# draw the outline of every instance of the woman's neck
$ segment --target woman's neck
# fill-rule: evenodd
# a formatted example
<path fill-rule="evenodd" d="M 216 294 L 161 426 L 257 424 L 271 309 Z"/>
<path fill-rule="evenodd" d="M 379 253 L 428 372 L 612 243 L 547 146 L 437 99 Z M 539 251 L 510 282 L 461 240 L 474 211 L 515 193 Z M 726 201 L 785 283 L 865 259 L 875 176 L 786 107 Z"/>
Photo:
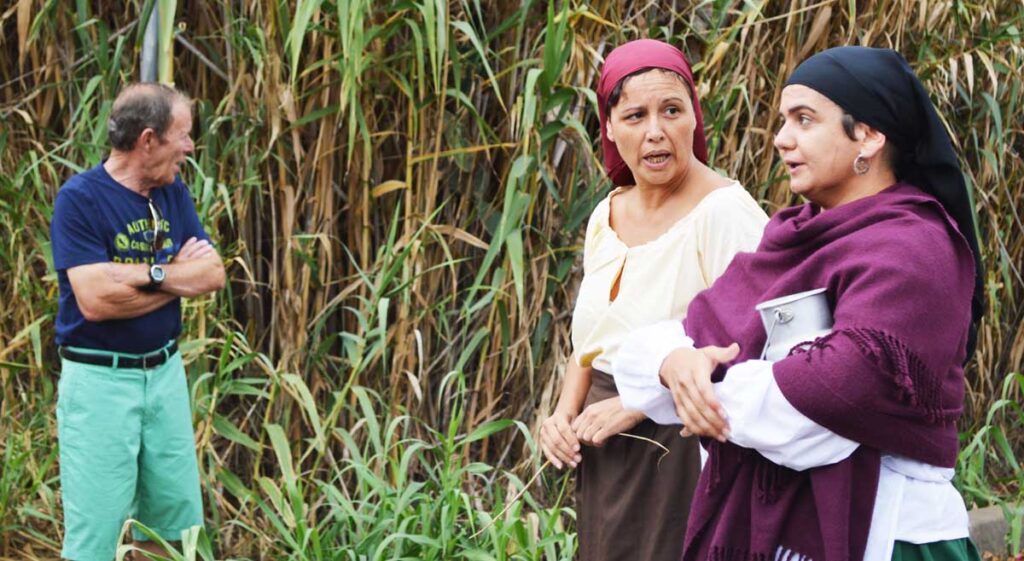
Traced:
<path fill-rule="evenodd" d="M 828 190 L 815 200 L 811 200 L 820 206 L 823 211 L 827 210 L 874 195 L 884 190 L 897 182 L 895 175 L 889 170 L 880 171 L 876 173 L 870 173 L 863 176 L 856 176 L 845 183 Z"/>
<path fill-rule="evenodd" d="M 702 163 L 697 160 L 693 159 L 682 174 L 670 183 L 659 185 L 650 185 L 638 180 L 635 187 L 637 191 L 636 198 L 638 210 L 645 212 L 652 212 L 662 208 L 667 201 L 678 200 L 685 206 L 693 206 L 712 190 L 730 183 L 727 179 L 722 177 Z"/>

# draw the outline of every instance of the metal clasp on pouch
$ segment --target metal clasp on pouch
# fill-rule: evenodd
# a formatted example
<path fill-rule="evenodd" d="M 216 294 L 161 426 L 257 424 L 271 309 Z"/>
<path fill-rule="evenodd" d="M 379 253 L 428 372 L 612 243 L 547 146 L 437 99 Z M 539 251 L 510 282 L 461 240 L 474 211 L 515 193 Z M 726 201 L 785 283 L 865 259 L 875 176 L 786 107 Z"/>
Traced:
<path fill-rule="evenodd" d="M 778 308 L 773 311 L 773 321 L 767 333 L 766 342 L 761 353 L 760 360 L 765 360 L 770 344 L 773 331 L 777 325 L 789 323 L 794 318 L 794 314 L 789 308 Z"/>

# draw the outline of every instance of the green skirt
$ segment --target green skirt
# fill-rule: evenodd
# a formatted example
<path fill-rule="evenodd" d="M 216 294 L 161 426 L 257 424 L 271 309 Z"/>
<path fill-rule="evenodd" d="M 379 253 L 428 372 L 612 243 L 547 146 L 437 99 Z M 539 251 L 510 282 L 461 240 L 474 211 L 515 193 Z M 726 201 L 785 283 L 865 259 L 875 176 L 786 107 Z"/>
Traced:
<path fill-rule="evenodd" d="M 896 540 L 891 561 L 980 561 L 979 551 L 968 537 L 955 540 L 950 540 L 921 544 L 913 544 Z"/>

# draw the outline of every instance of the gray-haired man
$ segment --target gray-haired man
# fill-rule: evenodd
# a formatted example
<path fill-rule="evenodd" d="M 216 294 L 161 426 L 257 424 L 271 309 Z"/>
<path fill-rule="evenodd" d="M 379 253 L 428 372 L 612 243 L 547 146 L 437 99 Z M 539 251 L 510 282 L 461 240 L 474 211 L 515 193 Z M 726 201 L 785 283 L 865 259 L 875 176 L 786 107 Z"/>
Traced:
<path fill-rule="evenodd" d="M 57 411 L 65 525 L 63 557 L 77 561 L 108 561 L 113 558 L 121 526 L 132 515 L 170 541 L 179 539 L 181 531 L 204 522 L 187 385 L 177 342 L 181 329 L 181 297 L 196 297 L 222 288 L 226 279 L 222 262 L 201 225 L 188 190 L 177 174 L 194 147 L 190 137 L 192 120 L 190 99 L 174 89 L 157 84 L 134 84 L 124 89 L 114 102 L 108 128 L 112 149 L 108 160 L 69 179 L 58 192 L 51 223 L 53 258 L 58 275 L 60 296 L 56 328 L 62 366 Z M 151 543 L 139 542 L 141 548 L 158 551 Z"/>

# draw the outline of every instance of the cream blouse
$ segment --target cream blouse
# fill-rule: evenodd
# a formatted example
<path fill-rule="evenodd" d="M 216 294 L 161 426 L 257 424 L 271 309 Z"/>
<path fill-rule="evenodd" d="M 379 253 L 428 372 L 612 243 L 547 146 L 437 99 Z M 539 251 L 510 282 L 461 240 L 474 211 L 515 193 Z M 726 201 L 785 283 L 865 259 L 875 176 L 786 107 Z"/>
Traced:
<path fill-rule="evenodd" d="M 689 213 L 655 240 L 628 248 L 609 225 L 610 199 L 622 189 L 615 190 L 595 208 L 588 223 L 584 247 L 584 274 L 572 319 L 572 341 L 577 363 L 609 374 L 618 348 L 631 330 L 664 320 L 684 318 L 690 301 L 699 292 L 709 287 L 724 271 L 736 253 L 755 250 L 769 217 L 738 182 L 709 192 Z M 611 301 L 611 289 L 620 275 L 618 295 Z"/>

